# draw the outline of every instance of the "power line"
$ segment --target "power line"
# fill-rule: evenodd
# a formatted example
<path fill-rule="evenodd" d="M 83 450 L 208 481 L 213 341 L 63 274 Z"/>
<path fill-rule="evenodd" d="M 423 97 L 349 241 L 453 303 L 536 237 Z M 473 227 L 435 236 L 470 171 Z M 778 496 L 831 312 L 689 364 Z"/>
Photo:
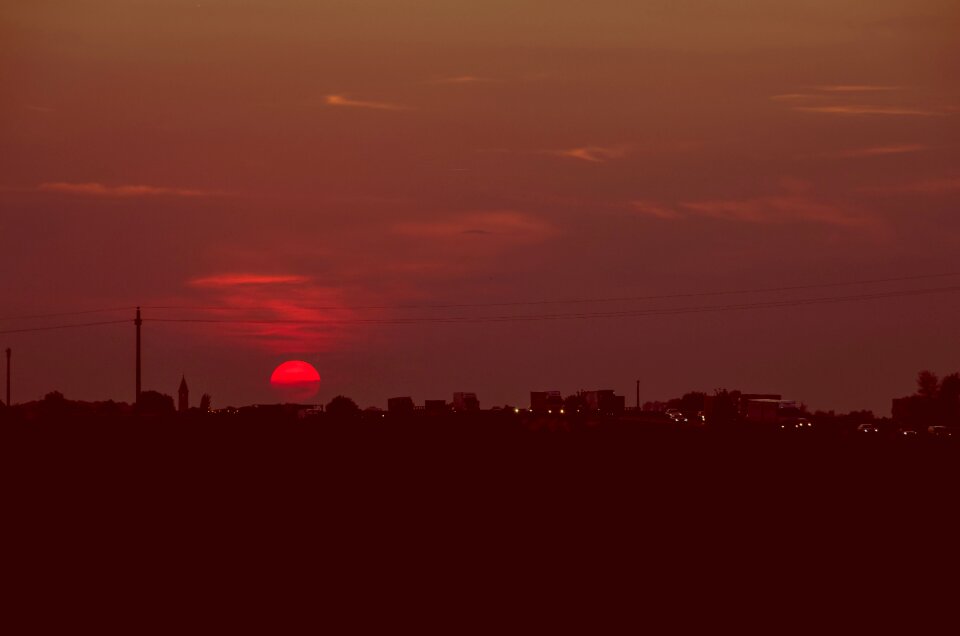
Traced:
<path fill-rule="evenodd" d="M 200 318 L 146 318 L 144 322 L 163 323 L 227 324 L 314 326 L 351 324 L 364 325 L 386 325 L 521 322 L 556 320 L 574 320 L 658 316 L 778 308 L 875 300 L 960 292 L 960 286 L 945 287 L 837 296 L 818 297 L 799 299 L 718 305 L 707 305 L 672 308 L 645 309 L 604 312 L 573 312 L 546 314 L 515 314 L 488 316 L 465 316 L 362 319 L 340 319 L 318 320 Z M 130 323 L 132 320 L 114 320 L 1 330 L 0 334 L 28 333 Z"/>
<path fill-rule="evenodd" d="M 658 300 L 766 293 L 820 289 L 923 280 L 960 276 L 960 272 L 947 272 L 903 277 L 895 277 L 843 282 L 728 290 L 651 295 L 590 298 L 548 299 L 529 301 L 402 305 L 325 306 L 298 306 L 302 309 L 354 311 L 371 310 L 441 309 L 551 305 L 603 303 Z M 145 310 L 185 310 L 250 311 L 251 307 L 231 307 L 204 305 L 160 305 L 156 306 L 143 306 Z"/>
<path fill-rule="evenodd" d="M 443 309 L 494 307 L 510 307 L 643 301 L 767 293 L 833 288 L 923 280 L 960 276 L 960 272 L 945 272 L 910 276 L 869 279 L 855 281 L 756 288 L 650 295 L 590 298 L 546 299 L 526 301 L 431 304 L 369 305 L 347 306 L 300 306 L 300 309 L 353 311 L 374 310 Z M 0 321 L 13 321 L 131 311 L 136 307 L 128 306 L 50 313 L 0 317 Z M 155 305 L 142 307 L 146 310 L 158 310 L 249 311 L 251 307 L 232 307 L 209 305 Z M 10 333 L 13 331 L 0 331 L 0 333 Z"/>
<path fill-rule="evenodd" d="M 115 320 L 111 321 L 105 321 L 82 323 L 67 324 L 39 327 L 0 330 L 0 334 L 7 334 L 33 332 L 88 327 L 104 325 L 123 324 L 131 323 L 131 320 Z"/>
<path fill-rule="evenodd" d="M 573 319 L 588 319 L 656 316 L 789 307 L 908 297 L 932 294 L 960 292 L 960 286 L 849 295 L 762 302 L 670 308 L 630 310 L 607 312 L 573 312 L 549 314 L 521 314 L 490 316 L 421 317 L 405 318 L 309 320 L 293 319 L 170 318 L 158 318 L 144 319 L 150 322 L 161 323 L 240 324 L 321 326 L 346 324 L 373 325 L 516 322 Z"/>
<path fill-rule="evenodd" d="M 602 303 L 699 298 L 833 288 L 923 280 L 960 276 L 960 272 L 944 272 L 911 276 L 870 279 L 855 281 L 773 287 L 652 295 L 590 298 L 546 299 L 530 301 L 404 305 L 332 306 L 299 306 L 300 310 L 314 310 L 360 311 L 364 310 L 455 309 L 535 306 Z M 432 321 L 503 320 L 536 319 L 538 315 L 525 316 L 514 316 L 463 318 L 362 319 L 344 320 L 304 321 L 304 324 L 343 322 L 383 324 L 401 324 L 405 320 L 420 322 Z M 24 320 L 118 312 L 135 310 L 132 306 L 1 317 L 0 321 Z M 248 311 L 257 308 L 204 305 L 158 305 L 142 307 L 152 310 Z M 119 320 L 6 330 L 0 330 L 0 334 L 28 332 L 122 323 L 127 320 Z M 625 315 L 642 315 L 646 313 L 682 313 L 705 310 L 714 311 L 724 310 L 723 305 L 711 308 L 687 308 L 660 310 L 640 310 L 624 312 L 608 312 L 610 316 Z M 169 319 L 151 318 L 152 322 L 240 322 L 232 319 Z M 607 313 L 587 314 L 539 314 L 544 319 L 570 317 L 605 317 Z M 952 287 L 928 290 L 891 292 L 893 296 L 931 293 L 951 291 Z M 276 320 L 243 320 L 247 323 L 270 323 Z M 780 306 L 780 302 L 791 303 L 795 301 L 771 301 L 771 304 L 758 306 Z M 732 308 L 752 308 L 754 304 L 737 305 Z M 835 302 L 843 302 L 847 297 L 838 297 Z M 807 300 L 798 300 L 797 304 L 805 304 Z M 863 300 L 874 296 L 864 295 Z M 850 299 L 862 299 L 858 295 Z"/>
<path fill-rule="evenodd" d="M 10 321 L 36 319 L 58 317 L 95 314 L 98 313 L 107 313 L 125 311 L 134 311 L 134 306 L 122 307 L 62 312 L 42 314 L 0 317 L 0 321 Z"/>

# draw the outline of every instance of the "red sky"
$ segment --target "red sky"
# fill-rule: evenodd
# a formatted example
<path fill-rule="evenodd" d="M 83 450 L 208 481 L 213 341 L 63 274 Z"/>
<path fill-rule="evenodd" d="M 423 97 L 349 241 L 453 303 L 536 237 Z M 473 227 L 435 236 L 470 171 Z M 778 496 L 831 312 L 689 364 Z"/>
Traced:
<path fill-rule="evenodd" d="M 437 0 L 86 0 L 35 0 L 0 6 L 0 268 L 1 318 L 124 307 L 188 307 L 144 310 L 144 386 L 173 394 L 184 373 L 194 393 L 211 392 L 215 406 L 271 401 L 269 374 L 283 359 L 307 359 L 324 376 L 320 400 L 345 393 L 364 405 L 385 406 L 387 397 L 450 398 L 453 391 L 476 391 L 483 405 L 527 403 L 529 390 L 613 388 L 632 399 L 637 378 L 644 401 L 723 387 L 782 394 L 816 408 L 889 412 L 889 398 L 909 393 L 920 368 L 946 373 L 960 369 L 957 291 L 805 306 L 796 300 L 956 287 L 960 275 L 833 287 L 827 285 L 960 272 L 960 37 L 960 8 L 954 0 L 707 1 Z M 133 326 L 108 326 L 0 335 L 0 346 L 15 349 L 14 400 L 23 402 L 55 389 L 79 399 L 132 399 Z M 423 319 L 609 313 L 777 302 L 787 307 L 495 322 L 434 322 Z M 127 311 L 0 321 L 0 330 L 132 318 Z M 155 318 L 302 320 L 312 324 L 158 323 Z M 773 292 L 703 296 L 715 292 L 821 285 Z M 694 296 L 612 302 L 604 299 L 694 294 Z"/>

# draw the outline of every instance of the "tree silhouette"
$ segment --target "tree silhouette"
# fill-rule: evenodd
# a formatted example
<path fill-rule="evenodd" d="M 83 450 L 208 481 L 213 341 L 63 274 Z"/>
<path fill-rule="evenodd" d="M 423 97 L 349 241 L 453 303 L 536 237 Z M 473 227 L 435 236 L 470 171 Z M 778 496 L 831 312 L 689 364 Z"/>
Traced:
<path fill-rule="evenodd" d="M 359 416 L 361 411 L 357 404 L 351 399 L 341 395 L 337 395 L 326 405 L 325 410 L 328 415 L 338 418 L 349 418 Z"/>
<path fill-rule="evenodd" d="M 960 400 L 960 373 L 953 373 L 944 377 L 940 383 L 938 394 L 938 396 L 947 401 L 955 401 Z"/>
<path fill-rule="evenodd" d="M 917 395 L 926 398 L 932 398 L 936 397 L 939 391 L 939 381 L 937 375 L 927 369 L 919 372 L 917 379 Z"/>
<path fill-rule="evenodd" d="M 209 412 L 211 407 L 211 397 L 209 393 L 204 393 L 201 398 L 199 404 L 199 410 L 202 412 Z"/>
<path fill-rule="evenodd" d="M 40 404 L 41 412 L 48 416 L 60 416 L 65 415 L 71 405 L 62 393 L 58 391 L 53 391 L 46 394 Z"/>
<path fill-rule="evenodd" d="M 960 416 L 960 373 L 953 373 L 944 377 L 941 382 L 938 394 L 938 400 L 940 403 L 940 409 L 944 417 L 954 421 Z"/>
<path fill-rule="evenodd" d="M 917 377 L 917 390 L 915 394 L 897 401 L 895 417 L 907 422 L 923 425 L 928 422 L 940 422 L 948 424 L 953 424 L 960 420 L 960 373 L 952 373 L 939 380 L 936 374 L 928 370 L 922 370 Z"/>
<path fill-rule="evenodd" d="M 712 401 L 712 407 L 708 423 L 712 425 L 729 425 L 738 421 L 738 410 L 737 405 L 739 401 L 741 393 L 740 391 L 728 391 L 725 389 L 716 389 Z"/>
<path fill-rule="evenodd" d="M 172 396 L 160 393 L 156 391 L 149 390 L 147 391 L 142 391 L 136 406 L 136 411 L 141 414 L 158 415 L 173 415 L 175 411 L 174 402 Z"/>

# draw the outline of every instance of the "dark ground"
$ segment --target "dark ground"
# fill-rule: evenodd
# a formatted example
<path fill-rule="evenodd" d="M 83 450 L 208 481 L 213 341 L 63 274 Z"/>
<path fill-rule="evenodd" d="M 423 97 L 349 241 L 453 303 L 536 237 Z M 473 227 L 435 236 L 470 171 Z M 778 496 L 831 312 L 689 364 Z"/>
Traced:
<path fill-rule="evenodd" d="M 98 627 L 98 631 L 219 630 L 235 620 L 257 631 L 292 631 L 299 621 L 336 631 L 543 631 L 555 623 L 582 632 L 634 631 L 663 622 L 673 631 L 729 629 L 770 632 L 821 624 L 823 612 L 837 614 L 835 627 L 861 629 L 869 618 L 915 630 L 930 613 L 901 615 L 907 599 L 919 593 L 931 607 L 952 607 L 957 576 L 946 554 L 956 537 L 949 529 L 956 510 L 960 450 L 954 444 L 909 443 L 844 436 L 759 435 L 600 426 L 553 434 L 459 419 L 406 426 L 290 420 L 266 421 L 120 418 L 96 421 L 7 422 L 0 432 L 7 580 L 16 583 L 6 602 L 31 617 L 35 632 L 46 632 L 55 621 Z"/>

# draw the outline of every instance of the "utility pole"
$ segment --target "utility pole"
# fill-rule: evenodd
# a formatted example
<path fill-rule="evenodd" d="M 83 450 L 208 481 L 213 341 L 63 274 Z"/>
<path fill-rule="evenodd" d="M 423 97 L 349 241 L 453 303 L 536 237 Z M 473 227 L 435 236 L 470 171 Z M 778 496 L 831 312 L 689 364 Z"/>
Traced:
<path fill-rule="evenodd" d="M 5 349 L 6 355 L 6 401 L 5 403 L 7 407 L 11 407 L 11 350 L 9 347 Z"/>
<path fill-rule="evenodd" d="M 138 403 L 141 395 L 141 327 L 142 323 L 140 307 L 137 307 L 136 312 L 135 324 L 136 330 L 136 403 Z"/>

